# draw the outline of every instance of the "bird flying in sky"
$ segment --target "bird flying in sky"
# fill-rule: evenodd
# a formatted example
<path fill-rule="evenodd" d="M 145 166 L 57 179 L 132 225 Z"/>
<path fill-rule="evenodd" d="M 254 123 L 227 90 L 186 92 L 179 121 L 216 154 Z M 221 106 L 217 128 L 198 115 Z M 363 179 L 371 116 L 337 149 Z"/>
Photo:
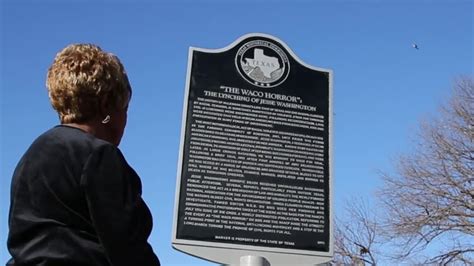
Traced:
<path fill-rule="evenodd" d="M 419 50 L 419 48 L 417 44 L 415 43 L 413 43 L 412 46 L 414 48 L 418 50 Z"/>

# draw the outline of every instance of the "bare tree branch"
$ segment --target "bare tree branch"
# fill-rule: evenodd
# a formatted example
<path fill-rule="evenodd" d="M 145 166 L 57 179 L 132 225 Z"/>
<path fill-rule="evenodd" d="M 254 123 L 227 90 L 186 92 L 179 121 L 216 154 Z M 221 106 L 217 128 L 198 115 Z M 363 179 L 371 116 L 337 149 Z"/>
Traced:
<path fill-rule="evenodd" d="M 345 220 L 341 219 L 336 219 L 335 239 L 335 256 L 333 262 L 336 265 L 376 265 L 380 250 L 381 243 L 379 234 L 381 230 L 380 225 L 377 221 L 375 214 L 361 199 L 353 199 L 347 202 L 345 209 L 346 213 L 345 217 L 351 217 Z"/>
<path fill-rule="evenodd" d="M 388 212 L 386 222 L 388 235 L 402 244 L 396 255 L 397 259 L 403 259 L 422 251 L 432 245 L 435 240 L 442 241 L 446 248 L 433 255 L 424 262 L 429 263 L 452 264 L 450 263 L 474 264 L 474 107 L 474 83 L 472 78 L 465 78 L 458 81 L 454 88 L 453 97 L 449 103 L 441 108 L 439 117 L 423 122 L 420 127 L 419 142 L 411 153 L 399 157 L 396 161 L 396 174 L 381 174 L 385 186 L 378 192 Z M 445 242 L 449 240 L 451 244 Z"/>

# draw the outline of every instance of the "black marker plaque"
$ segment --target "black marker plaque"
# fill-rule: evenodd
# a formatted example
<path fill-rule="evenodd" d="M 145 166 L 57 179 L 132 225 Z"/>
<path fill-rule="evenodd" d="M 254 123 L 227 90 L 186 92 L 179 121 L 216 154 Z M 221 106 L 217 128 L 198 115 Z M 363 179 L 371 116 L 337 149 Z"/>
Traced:
<path fill-rule="evenodd" d="M 235 42 L 230 49 L 217 51 L 191 48 L 190 52 L 181 155 L 180 161 L 177 211 L 175 225 L 175 239 L 321 252 L 328 252 L 330 248 L 330 107 L 331 72 L 304 65 L 285 45 L 268 35 L 252 35 Z"/>

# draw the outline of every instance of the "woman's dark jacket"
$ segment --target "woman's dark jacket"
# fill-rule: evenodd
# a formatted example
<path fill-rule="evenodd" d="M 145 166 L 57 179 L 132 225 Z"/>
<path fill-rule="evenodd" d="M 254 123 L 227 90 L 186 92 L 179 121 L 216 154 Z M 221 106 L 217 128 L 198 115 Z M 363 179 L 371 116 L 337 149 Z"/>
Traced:
<path fill-rule="evenodd" d="M 141 196 L 141 182 L 137 174 L 128 164 L 118 148 L 79 129 L 66 126 L 57 126 L 42 135 L 31 145 L 18 164 L 13 175 L 11 191 L 11 203 L 9 217 L 9 232 L 7 246 L 13 258 L 6 265 L 65 265 L 69 266 L 82 265 L 144 265 L 159 265 L 158 259 L 147 241 L 152 228 L 152 216 Z"/>

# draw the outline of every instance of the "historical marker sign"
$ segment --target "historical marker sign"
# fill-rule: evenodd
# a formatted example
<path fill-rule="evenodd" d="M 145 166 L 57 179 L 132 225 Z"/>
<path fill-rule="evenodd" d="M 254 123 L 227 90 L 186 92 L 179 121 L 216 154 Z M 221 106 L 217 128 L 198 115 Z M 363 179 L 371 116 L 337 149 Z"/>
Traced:
<path fill-rule="evenodd" d="M 303 64 L 284 43 L 274 37 L 263 34 L 250 34 L 244 36 L 226 48 L 218 50 L 190 48 L 177 181 L 176 204 L 173 231 L 173 246 L 178 249 L 206 259 L 229 264 L 238 262 L 238 256 L 251 255 L 263 256 L 271 262 L 277 258 L 280 263 L 288 259 L 294 259 L 307 264 L 326 261 L 332 257 L 331 162 L 331 116 L 332 71 L 313 67 Z"/>

